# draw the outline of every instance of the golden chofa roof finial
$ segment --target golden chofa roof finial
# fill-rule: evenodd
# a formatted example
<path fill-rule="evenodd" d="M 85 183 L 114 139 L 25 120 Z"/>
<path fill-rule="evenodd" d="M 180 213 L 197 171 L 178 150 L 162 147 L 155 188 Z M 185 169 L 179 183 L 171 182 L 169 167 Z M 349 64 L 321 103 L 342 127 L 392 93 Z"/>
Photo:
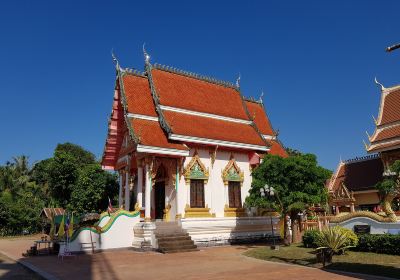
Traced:
<path fill-rule="evenodd" d="M 367 151 L 369 147 L 363 139 L 364 146 Z"/>
<path fill-rule="evenodd" d="M 147 64 L 148 64 L 150 60 L 150 56 L 147 52 L 145 48 L 145 43 L 143 43 L 143 53 L 146 65 Z"/>
<path fill-rule="evenodd" d="M 241 77 L 240 71 L 237 79 L 236 82 L 236 86 L 239 90 L 240 87 L 240 83 Z"/>
<path fill-rule="evenodd" d="M 375 77 L 374 81 L 376 82 L 374 83 L 380 86 L 382 91 L 385 90 L 385 87 L 383 86 L 384 85 L 379 82 L 378 81 L 376 77 Z"/>
<path fill-rule="evenodd" d="M 114 53 L 114 52 L 113 48 L 111 51 L 111 55 L 114 63 L 115 64 L 117 69 L 119 68 L 119 62 L 117 58 Z"/>
<path fill-rule="evenodd" d="M 375 124 L 376 125 L 377 125 L 377 121 L 374 115 L 372 115 L 373 120 Z"/>
<path fill-rule="evenodd" d="M 263 104 L 263 99 L 262 99 L 264 95 L 264 91 L 262 90 L 261 89 L 261 94 L 259 98 L 259 103 Z"/>

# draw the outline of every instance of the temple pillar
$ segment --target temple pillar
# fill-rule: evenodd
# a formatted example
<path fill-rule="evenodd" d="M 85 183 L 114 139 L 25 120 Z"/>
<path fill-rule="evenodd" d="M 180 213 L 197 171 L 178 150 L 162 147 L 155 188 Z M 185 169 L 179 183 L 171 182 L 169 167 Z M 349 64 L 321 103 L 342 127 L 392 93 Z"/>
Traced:
<path fill-rule="evenodd" d="M 178 158 L 176 161 L 176 168 L 175 181 L 175 185 L 176 199 L 175 197 L 176 205 L 176 218 L 181 218 L 182 216 L 183 209 L 181 209 L 181 205 L 180 200 L 181 194 L 179 188 L 179 169 Z"/>
<path fill-rule="evenodd" d="M 355 212 L 355 208 L 354 203 L 351 203 L 350 210 L 351 213 Z"/>
<path fill-rule="evenodd" d="M 340 206 L 336 205 L 335 210 L 336 215 L 339 215 L 340 213 L 339 207 Z"/>
<path fill-rule="evenodd" d="M 119 171 L 119 191 L 118 202 L 118 206 L 121 207 L 123 203 L 122 199 L 123 183 L 123 177 L 124 175 L 122 171 Z"/>
<path fill-rule="evenodd" d="M 150 221 L 151 219 L 151 179 L 150 168 L 148 163 L 146 163 L 145 168 L 145 221 Z"/>
<path fill-rule="evenodd" d="M 138 175 L 137 192 L 137 198 L 136 202 L 141 209 L 142 206 L 142 201 L 143 193 L 142 195 L 143 185 L 143 168 L 142 166 L 138 166 L 138 172 L 137 177 Z"/>
<path fill-rule="evenodd" d="M 129 211 L 130 199 L 129 181 L 130 173 L 129 175 L 129 171 L 130 170 L 126 171 L 125 184 L 125 210 Z"/>

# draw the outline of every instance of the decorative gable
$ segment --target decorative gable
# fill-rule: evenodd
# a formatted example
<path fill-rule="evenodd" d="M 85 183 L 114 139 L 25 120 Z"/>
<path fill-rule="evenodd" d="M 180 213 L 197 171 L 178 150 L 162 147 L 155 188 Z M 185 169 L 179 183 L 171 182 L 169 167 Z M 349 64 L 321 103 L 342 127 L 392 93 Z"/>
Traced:
<path fill-rule="evenodd" d="M 228 185 L 229 180 L 230 181 L 234 181 L 239 182 L 242 184 L 244 179 L 244 172 L 240 170 L 239 166 L 237 165 L 236 161 L 233 156 L 232 154 L 231 157 L 231 158 L 227 165 L 222 172 L 222 177 L 224 184 L 224 185 Z"/>
<path fill-rule="evenodd" d="M 209 169 L 205 167 L 205 166 L 201 161 L 197 151 L 195 151 L 195 153 L 192 158 L 191 160 L 184 169 L 184 175 L 186 183 L 189 184 L 191 179 L 196 179 L 205 180 L 205 184 L 206 183 L 208 182 L 209 174 Z"/>

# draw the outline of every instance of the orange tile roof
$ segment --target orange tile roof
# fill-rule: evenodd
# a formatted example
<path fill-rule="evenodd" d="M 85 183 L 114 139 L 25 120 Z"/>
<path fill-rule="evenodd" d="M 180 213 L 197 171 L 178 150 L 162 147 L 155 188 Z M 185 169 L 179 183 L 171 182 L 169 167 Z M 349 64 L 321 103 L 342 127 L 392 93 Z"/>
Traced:
<path fill-rule="evenodd" d="M 248 117 L 244 109 L 240 93 L 235 89 L 176 73 L 169 72 L 165 70 L 153 69 L 152 72 L 153 81 L 160 99 L 160 104 L 173 107 L 229 117 L 248 120 Z"/>
<path fill-rule="evenodd" d="M 382 112 L 382 116 L 380 124 L 381 125 L 397 121 L 400 121 L 400 88 L 395 88 L 395 89 L 389 92 L 384 98 L 383 107 L 381 108 Z"/>
<path fill-rule="evenodd" d="M 396 149 L 400 147 L 400 139 L 396 139 L 398 140 L 388 141 L 389 142 L 383 141 L 382 143 L 374 144 L 370 145 L 368 148 L 368 152 L 375 152 L 385 150 L 391 150 L 391 148 L 395 148 Z"/>
<path fill-rule="evenodd" d="M 131 125 L 136 136 L 139 138 L 140 144 L 148 146 L 160 147 L 165 148 L 183 150 L 189 150 L 182 144 L 176 143 L 172 141 L 167 139 L 167 135 L 164 132 L 160 126 L 159 122 L 140 119 L 134 119 L 130 119 Z"/>
<path fill-rule="evenodd" d="M 169 111 L 164 111 L 164 115 L 174 134 L 203 138 L 226 141 L 248 144 L 263 146 L 266 146 L 266 144 L 252 126 L 245 124 L 226 121 L 204 117 L 196 116 L 180 113 Z"/>
<path fill-rule="evenodd" d="M 132 113 L 157 117 L 157 114 L 155 110 L 153 99 L 150 92 L 149 83 L 147 78 L 128 73 L 124 73 L 122 77 L 123 81 L 123 86 L 126 97 L 128 108 L 128 112 Z"/>
<path fill-rule="evenodd" d="M 397 126 L 393 126 L 385 128 L 376 132 L 374 136 L 373 141 L 371 141 L 371 144 L 373 144 L 378 141 L 384 140 L 397 137 L 400 137 L 400 125 L 395 125 Z M 399 109 L 400 111 L 400 108 Z"/>
<path fill-rule="evenodd" d="M 254 117 L 254 121 L 256 125 L 260 132 L 261 133 L 265 135 L 275 135 L 270 122 L 264 109 L 262 105 L 258 103 L 246 100 L 245 103 L 251 116 Z"/>
<path fill-rule="evenodd" d="M 288 155 L 286 151 L 281 144 L 277 141 L 273 140 L 272 142 L 271 140 L 271 150 L 270 148 L 269 154 L 276 155 L 278 155 L 284 158 L 288 157 Z"/>

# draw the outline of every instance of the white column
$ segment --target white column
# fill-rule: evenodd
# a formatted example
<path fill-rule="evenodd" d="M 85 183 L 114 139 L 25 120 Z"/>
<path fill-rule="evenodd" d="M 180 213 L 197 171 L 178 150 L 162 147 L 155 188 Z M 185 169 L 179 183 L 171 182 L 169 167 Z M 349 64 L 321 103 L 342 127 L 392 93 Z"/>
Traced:
<path fill-rule="evenodd" d="M 118 204 L 120 208 L 123 202 L 122 199 L 122 195 L 123 185 L 122 187 L 123 177 L 124 175 L 122 171 L 119 171 L 119 195 Z"/>
<path fill-rule="evenodd" d="M 142 199 L 143 193 L 142 195 L 143 185 L 143 168 L 142 166 L 138 166 L 138 170 L 137 177 L 138 175 L 137 192 L 137 200 L 136 202 L 138 203 L 139 207 L 142 207 Z"/>
<path fill-rule="evenodd" d="M 125 210 L 129 211 L 130 198 L 129 183 L 129 179 L 130 175 L 129 174 L 129 169 L 126 173 L 125 188 Z"/>
<path fill-rule="evenodd" d="M 176 203 L 176 215 L 181 215 L 182 213 L 180 197 L 181 197 L 180 192 L 183 190 L 180 190 L 179 185 L 179 172 L 178 167 L 179 169 L 178 162 L 178 158 L 176 161 L 175 179 L 175 185 L 176 199 L 175 197 Z"/>
<path fill-rule="evenodd" d="M 145 220 L 150 221 L 151 219 L 151 179 L 150 175 L 149 164 L 146 164 L 145 169 Z"/>

